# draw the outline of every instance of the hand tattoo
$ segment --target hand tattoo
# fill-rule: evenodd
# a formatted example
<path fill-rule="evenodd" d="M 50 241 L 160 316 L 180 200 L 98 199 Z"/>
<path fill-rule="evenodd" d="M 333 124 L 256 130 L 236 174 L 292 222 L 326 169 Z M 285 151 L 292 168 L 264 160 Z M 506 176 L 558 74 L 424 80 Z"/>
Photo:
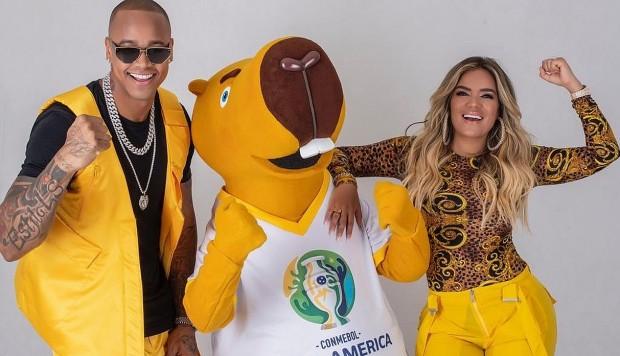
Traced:
<path fill-rule="evenodd" d="M 83 132 L 80 126 L 73 126 L 68 129 L 67 135 L 67 140 L 65 146 L 70 154 L 76 157 L 83 157 L 88 154 L 92 152 L 93 148 L 88 142 L 83 139 Z"/>
<path fill-rule="evenodd" d="M 197 343 L 196 342 L 195 337 L 194 337 L 187 335 L 183 335 L 181 338 L 181 342 L 183 347 L 188 351 L 193 353 L 197 353 L 198 351 Z"/>

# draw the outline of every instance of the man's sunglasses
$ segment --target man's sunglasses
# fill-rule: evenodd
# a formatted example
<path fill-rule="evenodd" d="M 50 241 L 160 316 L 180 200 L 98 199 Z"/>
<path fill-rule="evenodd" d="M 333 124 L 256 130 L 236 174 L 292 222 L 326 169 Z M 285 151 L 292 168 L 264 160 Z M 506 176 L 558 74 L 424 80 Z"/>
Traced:
<path fill-rule="evenodd" d="M 144 48 L 136 47 L 129 47 L 121 46 L 117 44 L 110 40 L 114 47 L 117 58 L 121 61 L 126 64 L 130 64 L 136 61 L 144 51 L 149 61 L 153 64 L 160 64 L 166 61 L 171 55 L 171 48 L 168 46 L 156 46 Z"/>

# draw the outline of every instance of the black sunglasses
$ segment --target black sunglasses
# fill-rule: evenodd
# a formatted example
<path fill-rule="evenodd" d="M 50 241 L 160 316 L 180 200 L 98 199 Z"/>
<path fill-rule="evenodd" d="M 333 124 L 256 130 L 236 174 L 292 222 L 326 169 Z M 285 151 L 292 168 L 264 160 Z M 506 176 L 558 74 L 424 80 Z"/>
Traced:
<path fill-rule="evenodd" d="M 161 64 L 169 58 L 171 54 L 171 49 L 168 44 L 168 46 L 156 46 L 144 48 L 136 47 L 129 47 L 121 46 L 110 40 L 114 47 L 117 58 L 121 61 L 126 64 L 130 64 L 136 61 L 144 51 L 149 61 L 153 64 Z"/>

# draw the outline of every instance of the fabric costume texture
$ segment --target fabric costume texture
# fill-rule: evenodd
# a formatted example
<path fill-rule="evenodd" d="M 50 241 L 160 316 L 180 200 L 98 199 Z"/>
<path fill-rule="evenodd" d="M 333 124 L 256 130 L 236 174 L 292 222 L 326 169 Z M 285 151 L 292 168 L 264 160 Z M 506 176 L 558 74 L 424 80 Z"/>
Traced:
<path fill-rule="evenodd" d="M 496 289 L 497 282 L 513 282 L 527 270 L 527 265 L 517 252 L 512 240 L 512 225 L 492 217 L 481 230 L 482 212 L 481 203 L 472 189 L 472 181 L 476 175 L 478 158 L 466 158 L 453 154 L 439 169 L 444 179 L 443 185 L 433 201 L 424 204 L 423 213 L 427 226 L 431 249 L 431 258 L 427 278 L 431 296 L 441 293 L 457 295 L 475 290 Z M 586 139 L 586 146 L 571 148 L 555 148 L 532 145 L 532 167 L 536 177 L 536 186 L 569 182 L 591 175 L 607 166 L 617 159 L 619 154 L 618 144 L 608 123 L 592 98 L 588 96 L 573 100 L 573 105 L 582 122 Z M 337 148 L 329 168 L 336 185 L 352 181 L 354 176 L 383 176 L 403 179 L 406 173 L 406 159 L 413 137 L 397 137 L 366 146 Z M 553 335 L 544 335 L 547 354 L 551 355 L 555 346 L 555 319 L 552 308 L 548 308 L 549 295 L 538 290 L 525 298 L 547 306 L 538 312 L 536 319 L 529 322 L 546 325 L 538 319 L 554 319 L 546 327 L 548 331 L 553 329 Z M 428 327 L 421 328 L 418 341 L 418 354 L 422 355 L 420 339 L 426 340 L 425 332 L 452 333 L 452 331 L 440 331 Z M 426 354 L 439 355 L 444 353 L 427 350 Z M 448 311 L 443 311 L 444 318 L 450 318 Z M 470 302 L 466 309 L 470 310 L 475 306 Z M 541 348 L 536 348 L 540 353 L 535 354 L 544 355 Z M 446 340 L 442 340 L 447 345 L 453 345 Z M 501 302 L 501 298 L 496 298 L 495 303 Z M 438 338 L 431 335 L 430 340 Z M 439 316 L 443 315 L 440 307 Z M 457 308 L 457 313 L 464 311 Z"/>
<path fill-rule="evenodd" d="M 196 80 L 190 84 L 190 90 L 197 95 L 192 122 L 193 141 L 200 156 L 224 178 L 225 184 L 205 240 L 198 251 L 196 272 L 187 282 L 184 306 L 194 325 L 201 331 L 217 331 L 212 338 L 216 355 L 341 355 L 344 348 L 380 355 L 404 355 L 404 344 L 391 310 L 378 284 L 377 272 L 397 280 L 416 280 L 428 266 L 429 247 L 421 213 L 412 207 L 403 188 L 392 184 L 378 185 L 379 224 L 368 209 L 364 216 L 375 223 L 372 235 L 356 229 L 352 240 L 339 240 L 327 233 L 322 214 L 330 181 L 326 168 L 332 158 L 330 152 L 321 152 L 316 143 L 335 142 L 344 119 L 344 101 L 339 78 L 325 52 L 311 40 L 293 37 L 273 41 L 262 48 L 255 57 L 235 63 L 223 69 L 208 80 Z M 318 154 L 303 159 L 300 153 L 302 147 L 317 149 Z M 379 233 L 375 226 L 385 229 L 389 225 L 389 236 Z M 407 202 L 409 209 L 393 202 Z"/>
<path fill-rule="evenodd" d="M 380 285 L 375 263 L 380 264 L 390 238 L 389 230 L 380 229 L 376 212 L 367 203 L 363 203 L 364 232 L 356 226 L 351 240 L 342 239 L 336 240 L 322 220 L 331 192 L 330 178 L 326 176 L 321 191 L 298 225 L 307 225 L 303 234 L 291 232 L 280 224 L 280 219 L 251 206 L 247 207 L 267 236 L 267 241 L 244 261 L 236 302 L 237 316 L 223 329 L 213 333 L 213 355 L 252 355 L 259 356 L 286 355 L 331 356 L 337 353 L 384 355 L 405 355 L 405 344 L 398 324 Z M 206 238 L 199 251 L 194 275 L 190 279 L 196 278 L 206 257 L 208 245 L 216 236 L 217 228 L 210 224 Z M 304 303 L 315 304 L 319 309 L 299 306 Z M 340 340 L 345 335 L 350 337 L 349 341 Z M 229 194 L 221 191 L 220 198 Z"/>
<path fill-rule="evenodd" d="M 88 166 L 76 174 L 59 205 L 52 225 L 44 242 L 20 260 L 15 277 L 16 297 L 19 307 L 36 330 L 57 355 L 144 355 L 144 337 L 143 300 L 136 222 L 124 174 L 116 150 L 111 148 L 103 152 Z M 180 182 L 190 146 L 189 128 L 182 107 L 172 93 L 159 88 L 167 146 L 167 165 L 159 244 L 164 269 L 168 274 L 173 253 L 183 225 Z M 101 116 L 93 95 L 87 87 L 80 87 L 52 99 L 43 106 L 42 110 L 56 102 L 62 103 L 77 115 Z"/>

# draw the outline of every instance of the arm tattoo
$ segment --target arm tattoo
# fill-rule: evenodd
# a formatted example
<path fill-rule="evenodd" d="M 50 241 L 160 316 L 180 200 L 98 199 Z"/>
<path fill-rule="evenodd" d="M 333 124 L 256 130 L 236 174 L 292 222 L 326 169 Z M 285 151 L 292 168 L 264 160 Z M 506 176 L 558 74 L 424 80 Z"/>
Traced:
<path fill-rule="evenodd" d="M 5 256 L 12 256 L 19 258 L 42 242 L 52 222 L 57 205 L 66 190 L 66 187 L 72 176 L 63 170 L 53 159 L 39 176 L 35 179 L 27 177 L 18 177 L 9 190 L 4 201 L 0 206 L 0 248 Z"/>
<path fill-rule="evenodd" d="M 196 222 L 191 195 L 191 180 L 182 184 L 183 198 L 183 204 L 184 226 L 172 259 L 169 281 L 171 286 L 176 309 L 177 316 L 187 316 L 183 305 L 183 300 L 187 278 L 193 273 L 195 261 L 197 244 L 197 235 Z"/>

